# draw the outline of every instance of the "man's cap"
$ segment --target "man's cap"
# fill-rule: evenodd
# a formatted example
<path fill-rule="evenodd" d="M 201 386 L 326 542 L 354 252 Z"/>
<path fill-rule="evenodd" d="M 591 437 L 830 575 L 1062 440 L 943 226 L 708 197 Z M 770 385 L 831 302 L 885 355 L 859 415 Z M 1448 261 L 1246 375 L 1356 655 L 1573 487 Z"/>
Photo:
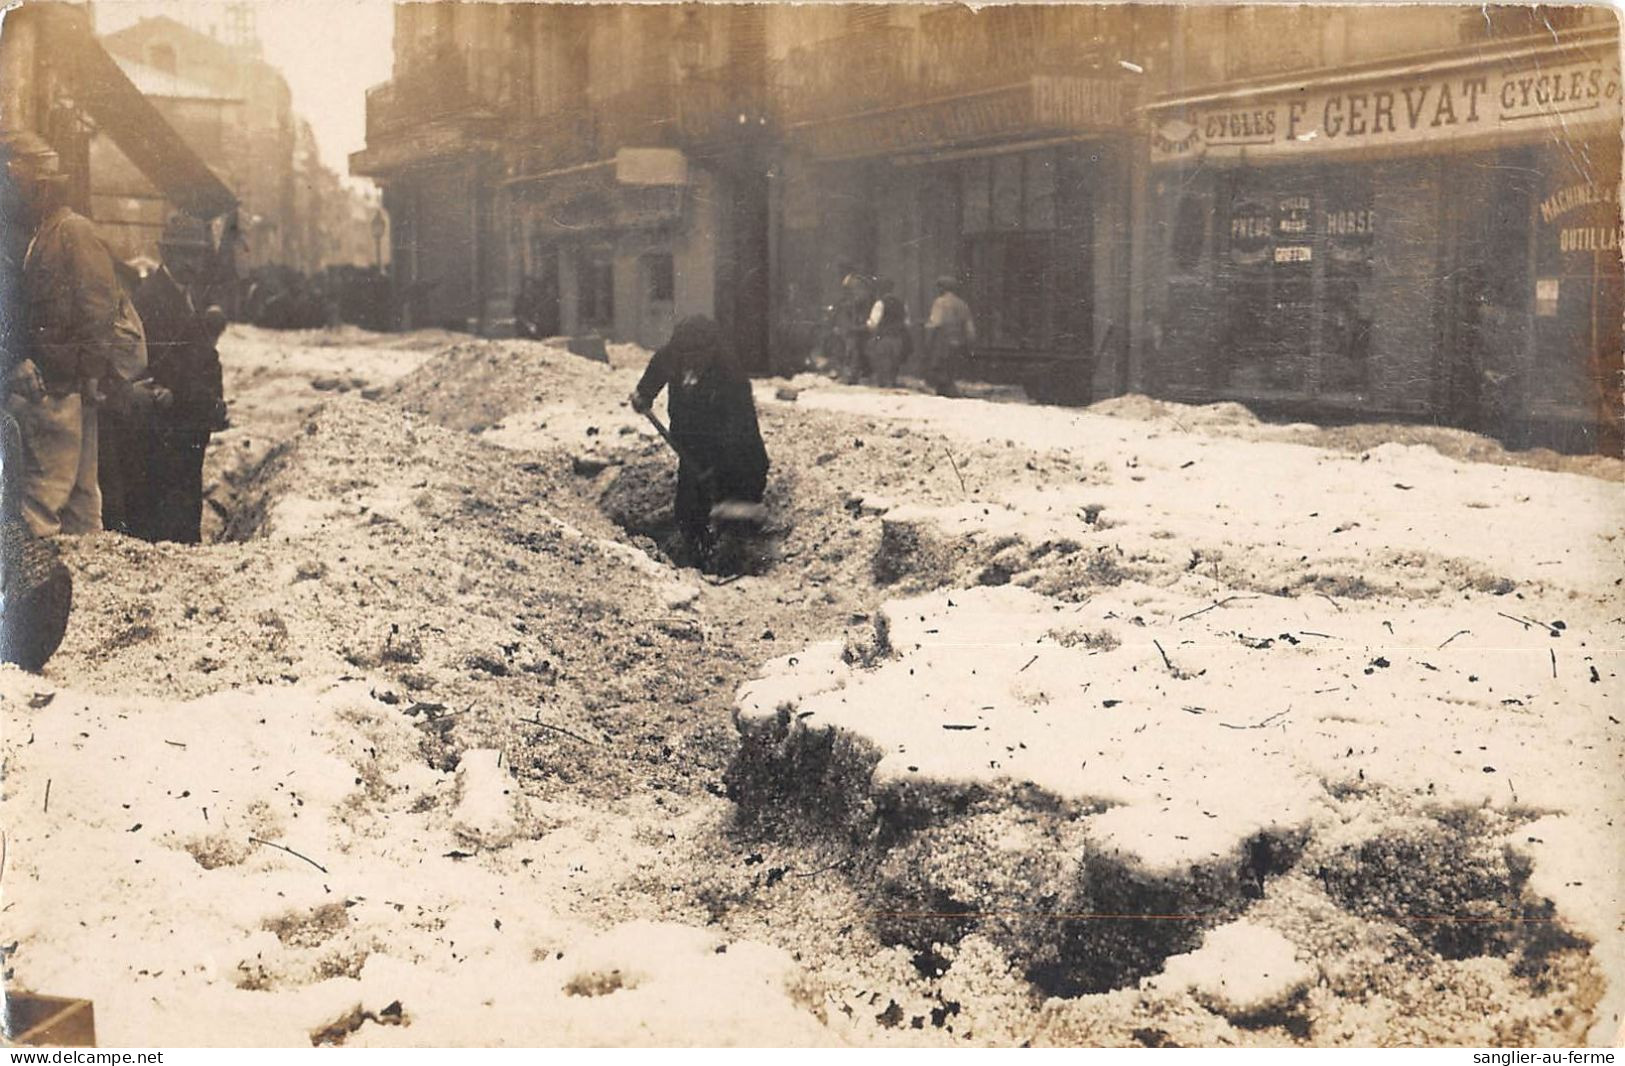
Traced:
<path fill-rule="evenodd" d="M 209 230 L 205 223 L 188 215 L 178 213 L 170 216 L 159 239 L 159 247 L 176 249 L 189 248 L 212 250 L 213 244 Z"/>
<path fill-rule="evenodd" d="M 0 131 L 0 164 L 4 164 L 8 169 L 26 169 L 30 175 L 37 179 L 50 179 L 62 177 L 60 170 L 60 158 L 55 149 L 39 135 L 25 129 Z"/>

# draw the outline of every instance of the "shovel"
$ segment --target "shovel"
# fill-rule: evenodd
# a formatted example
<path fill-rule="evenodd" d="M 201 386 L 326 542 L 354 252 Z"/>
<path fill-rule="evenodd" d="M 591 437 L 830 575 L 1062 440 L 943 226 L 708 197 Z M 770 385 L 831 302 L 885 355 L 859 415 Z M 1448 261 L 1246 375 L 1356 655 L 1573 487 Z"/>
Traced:
<path fill-rule="evenodd" d="M 715 523 L 734 523 L 759 528 L 764 525 L 768 517 L 768 509 L 764 504 L 747 500 L 725 498 L 711 507 L 710 518 Z M 714 488 L 714 471 L 704 468 L 676 442 L 668 429 L 652 411 L 644 411 L 644 415 L 680 459 L 700 469 L 699 481 L 708 488 Z"/>

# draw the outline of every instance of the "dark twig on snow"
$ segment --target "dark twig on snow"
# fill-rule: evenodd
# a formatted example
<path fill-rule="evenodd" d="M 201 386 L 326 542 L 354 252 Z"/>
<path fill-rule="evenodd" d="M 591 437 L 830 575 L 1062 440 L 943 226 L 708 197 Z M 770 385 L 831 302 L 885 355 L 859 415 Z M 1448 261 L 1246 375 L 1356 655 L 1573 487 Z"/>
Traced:
<path fill-rule="evenodd" d="M 1223 722 L 1218 723 L 1223 727 L 1238 730 L 1264 729 L 1278 719 L 1291 712 L 1290 706 L 1284 710 L 1271 715 L 1257 723 L 1249 725 L 1239 725 Z"/>
<path fill-rule="evenodd" d="M 959 482 L 962 492 L 968 492 L 962 474 L 950 449 L 944 445 L 944 451 Z"/>
<path fill-rule="evenodd" d="M 538 727 L 546 730 L 564 735 L 590 746 L 603 746 L 595 742 L 563 727 L 544 722 L 539 719 L 531 719 L 519 718 L 520 722 Z"/>
<path fill-rule="evenodd" d="M 1234 601 L 1246 599 L 1258 598 L 1258 596 L 1250 594 L 1239 594 L 1225 597 L 1203 608 L 1181 617 L 1177 621 L 1183 621 L 1195 617 L 1217 608 L 1223 607 Z"/>
<path fill-rule="evenodd" d="M 1178 675 L 1180 672 L 1171 661 L 1158 641 L 1154 639 L 1153 643 L 1161 656 L 1168 670 L 1172 673 Z"/>
<path fill-rule="evenodd" d="M 48 779 L 45 788 L 43 808 L 42 813 L 48 813 L 52 779 Z"/>
<path fill-rule="evenodd" d="M 308 863 L 325 874 L 329 872 L 326 868 L 312 859 L 288 847 L 258 838 L 250 836 L 248 839 L 250 843 L 271 847 L 291 855 Z"/>
<path fill-rule="evenodd" d="M 1554 649 L 1548 648 L 1551 660 L 1552 675 L 1554 679 L 1558 676 L 1557 667 L 1557 661 Z"/>
<path fill-rule="evenodd" d="M 1018 671 L 1018 673 L 1023 672 L 1038 660 L 1039 656 L 1035 654 L 1032 658 L 1027 661 Z"/>
<path fill-rule="evenodd" d="M 1328 594 L 1322 593 L 1316 593 L 1322 598 L 1326 599 L 1334 608 L 1339 613 L 1343 612 L 1340 605 L 1333 597 Z"/>
<path fill-rule="evenodd" d="M 1500 616 L 1519 623 L 1527 629 L 1533 626 L 1538 626 L 1548 631 L 1549 635 L 1557 636 L 1561 631 L 1555 627 L 1539 621 L 1509 614 L 1501 611 L 1495 612 Z"/>
<path fill-rule="evenodd" d="M 801 878 L 811 877 L 830 872 L 851 861 L 852 856 L 844 856 L 830 865 L 803 872 L 787 871 L 787 876 Z"/>
<path fill-rule="evenodd" d="M 1466 630 L 1459 630 L 1436 647 L 1441 649 L 1462 635 L 1470 635 L 1472 631 Z"/>

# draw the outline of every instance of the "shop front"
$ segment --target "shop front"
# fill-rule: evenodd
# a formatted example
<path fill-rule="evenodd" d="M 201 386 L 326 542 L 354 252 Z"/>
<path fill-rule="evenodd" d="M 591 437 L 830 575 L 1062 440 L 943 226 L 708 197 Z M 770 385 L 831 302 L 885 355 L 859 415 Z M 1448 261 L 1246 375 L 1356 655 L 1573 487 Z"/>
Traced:
<path fill-rule="evenodd" d="M 1620 99 L 1617 39 L 1507 51 L 1498 56 L 1440 57 L 1402 69 L 1349 71 L 1308 84 L 1253 87 L 1150 107 L 1150 226 L 1142 260 L 1147 298 L 1136 370 L 1141 388 L 1187 402 L 1238 400 L 1266 412 L 1299 413 L 1319 418 L 1426 420 L 1470 428 L 1516 443 L 1618 452 L 1621 263 L 1619 257 Z"/>
<path fill-rule="evenodd" d="M 853 272 L 884 279 L 902 296 L 917 327 L 926 318 L 939 275 L 955 276 L 978 324 L 978 345 L 965 376 L 1023 383 L 1043 398 L 1079 402 L 1093 393 L 1098 343 L 1126 305 L 1126 188 L 1130 147 L 1124 123 L 1128 95 L 1119 83 L 1105 79 L 1034 77 L 1000 88 L 790 127 L 790 151 L 779 185 L 777 288 L 782 332 L 808 351 L 821 340 L 843 276 Z"/>
<path fill-rule="evenodd" d="M 516 292 L 534 305 L 518 309 L 543 335 L 596 333 L 612 340 L 634 342 L 652 348 L 664 343 L 681 314 L 714 313 L 712 217 L 702 193 L 710 179 L 675 149 L 623 149 L 612 159 L 540 174 L 512 177 L 503 184 L 519 223 L 512 235 Z"/>

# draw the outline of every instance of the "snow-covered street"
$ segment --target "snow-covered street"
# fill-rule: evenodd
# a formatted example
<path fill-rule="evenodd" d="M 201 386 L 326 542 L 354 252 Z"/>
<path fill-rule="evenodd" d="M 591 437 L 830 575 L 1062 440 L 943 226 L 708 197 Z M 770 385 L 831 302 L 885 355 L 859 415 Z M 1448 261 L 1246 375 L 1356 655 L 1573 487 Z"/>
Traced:
<path fill-rule="evenodd" d="M 1263 425 L 1237 405 L 1193 408 L 1125 396 L 1082 410 L 1031 406 L 998 389 L 955 400 L 798 377 L 755 384 L 769 454 L 770 565 L 737 580 L 709 580 L 666 560 L 675 458 L 624 402 L 648 353 L 612 344 L 607 366 L 547 344 L 445 334 L 281 333 L 234 326 L 220 344 L 234 428 L 216 437 L 209 459 L 211 544 L 154 546 L 108 534 L 63 542 L 77 601 L 65 644 L 42 676 L 0 669 L 5 850 L 0 873 L 6 977 L 20 988 L 93 999 L 102 1044 L 767 1044 L 962 1045 L 1619 1044 L 1625 1012 L 1625 712 L 1625 462 L 1520 452 L 1451 429 Z"/>

